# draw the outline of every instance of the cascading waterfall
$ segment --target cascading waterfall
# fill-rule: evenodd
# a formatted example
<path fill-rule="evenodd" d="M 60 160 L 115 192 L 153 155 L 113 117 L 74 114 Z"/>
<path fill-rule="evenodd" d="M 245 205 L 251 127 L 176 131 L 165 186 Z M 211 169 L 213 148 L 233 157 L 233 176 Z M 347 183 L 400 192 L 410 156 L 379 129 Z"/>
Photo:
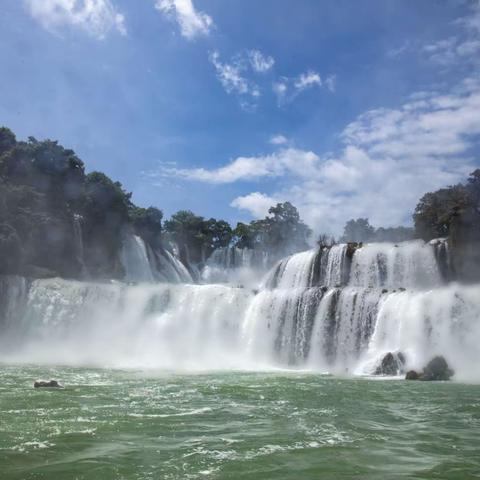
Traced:
<path fill-rule="evenodd" d="M 146 246 L 144 242 L 139 236 L 127 233 L 129 234 L 124 234 L 121 252 L 121 259 L 125 272 L 124 280 L 128 282 L 152 282 L 154 278 L 148 255 Z"/>
<path fill-rule="evenodd" d="M 225 285 L 188 285 L 191 279 L 179 264 L 176 278 L 172 272 L 165 274 L 180 284 L 153 283 L 152 279 L 160 279 L 149 257 L 161 255 L 150 250 L 133 235 L 124 261 L 130 276 L 151 282 L 137 285 L 80 282 L 57 279 L 27 281 L 19 277 L 2 277 L 0 283 L 2 330 L 0 353 L 1 359 L 121 366 L 200 369 L 225 368 L 249 369 L 278 368 L 300 368 L 325 372 L 371 374 L 387 352 L 403 352 L 408 368 L 421 369 L 433 355 L 443 354 L 460 379 L 480 379 L 477 364 L 480 357 L 480 285 L 467 286 L 446 282 L 440 268 L 434 245 L 413 241 L 397 244 L 341 245 L 298 253 L 278 262 L 264 278 L 260 291 Z M 165 261 L 171 267 L 176 261 L 165 253 Z"/>
<path fill-rule="evenodd" d="M 426 244 L 420 240 L 404 242 L 399 244 L 379 243 L 366 244 L 355 253 L 352 263 L 349 283 L 352 285 L 393 288 L 428 288 L 437 286 L 443 282 L 434 251 L 431 245 Z"/>
<path fill-rule="evenodd" d="M 229 247 L 222 247 L 214 250 L 208 259 L 201 273 L 201 278 L 204 283 L 224 283 L 248 285 L 252 285 L 258 282 L 258 277 L 266 272 L 270 266 L 270 257 L 267 252 L 251 249 L 231 246 Z"/>
<path fill-rule="evenodd" d="M 138 236 L 127 232 L 124 236 L 121 254 L 121 260 L 125 273 L 124 280 L 127 282 L 137 283 L 148 282 L 189 283 L 193 282 L 191 275 L 187 269 L 178 258 L 165 249 L 159 250 L 154 250 Z"/>
<path fill-rule="evenodd" d="M 81 278 L 87 278 L 87 268 L 85 262 L 84 246 L 83 237 L 83 232 L 82 225 L 83 217 L 78 214 L 73 214 L 73 227 L 74 239 L 75 255 L 81 270 L 80 275 Z"/>

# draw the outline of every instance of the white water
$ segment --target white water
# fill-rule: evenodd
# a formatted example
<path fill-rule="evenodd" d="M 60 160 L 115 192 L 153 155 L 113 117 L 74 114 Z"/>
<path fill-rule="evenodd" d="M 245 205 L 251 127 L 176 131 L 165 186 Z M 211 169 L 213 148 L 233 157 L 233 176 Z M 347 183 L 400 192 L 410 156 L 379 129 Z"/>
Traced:
<path fill-rule="evenodd" d="M 262 276 L 266 273 L 270 265 L 270 256 L 265 252 L 245 248 L 241 249 L 236 247 L 225 247 L 214 250 L 208 259 L 201 273 L 201 278 L 204 283 L 225 283 L 235 285 L 245 285 L 253 287 L 258 285 Z"/>
<path fill-rule="evenodd" d="M 305 368 L 326 372 L 372 373 L 385 353 L 400 351 L 406 355 L 408 368 L 420 369 L 436 354 L 444 355 L 460 379 L 480 379 L 480 285 L 466 286 L 444 283 L 433 263 L 433 246 L 416 241 L 396 247 L 392 244 L 363 246 L 348 259 L 345 246 L 319 253 L 313 250 L 290 256 L 271 269 L 258 295 L 249 289 L 223 285 L 147 284 L 132 286 L 121 284 L 99 284 L 55 279 L 34 281 L 30 288 L 21 277 L 3 277 L 0 287 L 3 327 L 1 358 L 20 361 L 182 369 L 219 369 Z M 346 285 L 337 287 L 339 279 Z"/>
<path fill-rule="evenodd" d="M 77 214 L 73 214 L 73 224 L 74 240 L 75 254 L 81 270 L 80 275 L 81 279 L 87 277 L 87 268 L 85 262 L 84 244 L 83 240 L 82 223 L 83 219 L 81 215 Z"/>
<path fill-rule="evenodd" d="M 126 234 L 123 238 L 123 242 L 121 252 L 121 259 L 125 272 L 125 281 L 130 282 L 152 282 L 154 277 L 148 256 L 146 246 L 143 240 L 138 235 Z"/>
<path fill-rule="evenodd" d="M 125 273 L 124 280 L 127 282 L 138 283 L 147 282 L 192 283 L 193 281 L 191 276 L 187 269 L 177 257 L 173 255 L 167 250 L 155 251 L 138 236 L 130 233 L 126 233 L 123 238 L 123 243 L 121 253 L 121 260 Z"/>
<path fill-rule="evenodd" d="M 397 244 L 385 243 L 374 243 L 365 245 L 356 252 L 353 258 L 350 276 L 350 285 L 395 288 L 428 288 L 438 286 L 442 282 L 433 247 L 419 240 Z"/>

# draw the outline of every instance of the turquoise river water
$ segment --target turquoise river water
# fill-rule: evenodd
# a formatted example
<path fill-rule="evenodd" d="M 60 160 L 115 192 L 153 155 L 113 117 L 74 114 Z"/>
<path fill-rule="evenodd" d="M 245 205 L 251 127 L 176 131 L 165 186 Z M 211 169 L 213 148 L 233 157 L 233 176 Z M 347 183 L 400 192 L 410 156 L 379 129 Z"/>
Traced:
<path fill-rule="evenodd" d="M 480 478 L 480 386 L 456 383 L 414 382 L 362 378 L 344 379 L 298 372 L 178 374 L 165 372 L 127 371 L 77 368 L 0 365 L 0 476 L 1 480 L 66 479 L 88 480 L 209 479 L 460 479 Z M 33 383 L 37 378 L 61 380 L 66 388 L 62 390 L 33 390 Z"/>

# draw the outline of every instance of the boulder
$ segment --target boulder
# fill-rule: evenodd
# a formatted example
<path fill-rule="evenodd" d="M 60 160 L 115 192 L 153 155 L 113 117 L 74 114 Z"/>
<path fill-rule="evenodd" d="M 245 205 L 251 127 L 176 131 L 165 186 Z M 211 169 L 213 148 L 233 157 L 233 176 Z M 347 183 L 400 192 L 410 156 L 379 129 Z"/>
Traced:
<path fill-rule="evenodd" d="M 449 380 L 453 376 L 454 372 L 453 370 L 449 368 L 448 364 L 443 356 L 436 356 L 425 366 L 421 380 L 430 381 L 445 381 Z"/>
<path fill-rule="evenodd" d="M 420 374 L 414 370 L 407 371 L 405 379 L 408 380 L 419 380 L 421 376 L 421 374 Z"/>
<path fill-rule="evenodd" d="M 435 381 L 445 381 L 449 380 L 453 376 L 454 372 L 453 370 L 449 368 L 448 364 L 443 356 L 436 356 L 424 367 L 423 372 L 419 373 L 413 370 L 407 372 L 405 379 L 408 380 Z"/>
<path fill-rule="evenodd" d="M 388 352 L 383 358 L 380 364 L 376 369 L 374 373 L 376 375 L 383 375 L 392 376 L 400 374 L 404 371 L 405 361 L 405 355 L 401 352 Z"/>
<path fill-rule="evenodd" d="M 55 380 L 51 380 L 49 381 L 35 381 L 34 384 L 34 388 L 63 388 L 63 386 L 58 383 L 59 382 Z"/>

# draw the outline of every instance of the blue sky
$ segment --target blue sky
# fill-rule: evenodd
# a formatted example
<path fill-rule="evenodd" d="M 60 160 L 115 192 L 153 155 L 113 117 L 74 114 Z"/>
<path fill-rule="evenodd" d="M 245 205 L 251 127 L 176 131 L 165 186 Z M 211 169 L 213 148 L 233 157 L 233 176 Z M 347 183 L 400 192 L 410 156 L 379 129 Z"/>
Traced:
<path fill-rule="evenodd" d="M 425 192 L 464 179 L 479 163 L 480 105 L 480 5 L 479 1 L 355 0 L 174 0 L 3 0 L 0 21 L 1 76 L 0 121 L 21 137 L 53 138 L 76 151 L 90 170 L 100 170 L 123 183 L 137 204 L 159 206 L 167 216 L 180 209 L 189 209 L 208 217 L 224 218 L 232 222 L 264 216 L 270 204 L 288 199 L 298 207 L 304 219 L 318 232 L 338 233 L 347 219 L 367 215 L 375 226 L 407 224 L 417 200 Z"/>

